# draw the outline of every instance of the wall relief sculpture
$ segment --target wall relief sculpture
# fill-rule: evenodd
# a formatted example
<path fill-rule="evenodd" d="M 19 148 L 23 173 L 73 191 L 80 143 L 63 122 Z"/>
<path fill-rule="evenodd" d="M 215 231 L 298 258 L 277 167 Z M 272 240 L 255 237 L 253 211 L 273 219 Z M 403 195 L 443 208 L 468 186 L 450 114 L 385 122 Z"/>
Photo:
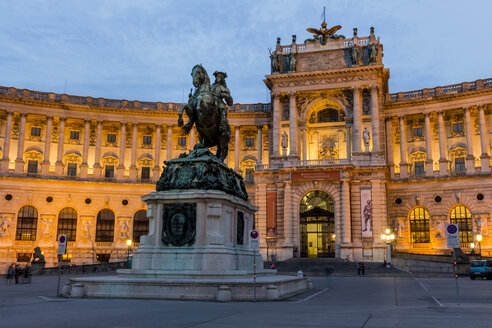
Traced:
<path fill-rule="evenodd" d="M 172 204 L 165 204 L 164 208 L 162 240 L 165 246 L 170 245 L 180 247 L 186 245 L 193 245 L 195 241 L 196 231 L 196 203 L 176 203 Z"/>

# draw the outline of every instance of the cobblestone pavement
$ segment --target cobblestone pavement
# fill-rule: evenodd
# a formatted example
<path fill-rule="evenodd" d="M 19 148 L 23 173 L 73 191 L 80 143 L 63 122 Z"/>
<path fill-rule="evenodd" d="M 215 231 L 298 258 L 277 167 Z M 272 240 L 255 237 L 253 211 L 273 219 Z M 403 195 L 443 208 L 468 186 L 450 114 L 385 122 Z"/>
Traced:
<path fill-rule="evenodd" d="M 451 277 L 428 278 L 407 276 L 403 277 L 312 277 L 315 289 L 287 300 L 278 302 L 236 302 L 230 303 L 111 299 L 65 299 L 56 297 L 57 275 L 34 277 L 30 285 L 6 285 L 4 280 L 0 285 L 0 327 L 118 327 L 122 328 L 139 327 L 198 327 L 202 328 L 217 327 L 362 327 L 366 328 L 403 327 L 490 327 L 492 320 L 492 281 L 482 280 L 472 281 L 464 276 L 459 279 L 459 305 L 456 297 L 455 280 Z M 70 277 L 65 275 L 62 279 L 62 284 Z"/>

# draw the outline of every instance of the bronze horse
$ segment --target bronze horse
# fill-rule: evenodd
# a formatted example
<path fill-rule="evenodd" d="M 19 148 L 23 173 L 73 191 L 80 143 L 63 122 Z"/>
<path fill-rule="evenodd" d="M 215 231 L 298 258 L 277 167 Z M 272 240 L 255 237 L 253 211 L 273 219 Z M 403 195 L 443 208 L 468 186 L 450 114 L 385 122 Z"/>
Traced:
<path fill-rule="evenodd" d="M 220 111 L 227 110 L 220 96 L 212 92 L 209 77 L 205 69 L 200 65 L 195 65 L 192 70 L 193 85 L 196 88 L 193 94 L 190 91 L 188 103 L 183 104 L 178 116 L 178 126 L 182 128 L 187 135 L 195 124 L 198 133 L 199 143 L 207 147 L 212 147 L 217 146 L 217 150 L 216 157 L 222 161 L 227 157 L 230 138 L 230 126 L 228 125 L 226 115 L 222 115 Z M 188 118 L 187 124 L 183 125 L 183 118 L 182 120 L 183 111 L 185 111 Z M 221 116 L 222 118 L 226 122 L 221 122 Z"/>

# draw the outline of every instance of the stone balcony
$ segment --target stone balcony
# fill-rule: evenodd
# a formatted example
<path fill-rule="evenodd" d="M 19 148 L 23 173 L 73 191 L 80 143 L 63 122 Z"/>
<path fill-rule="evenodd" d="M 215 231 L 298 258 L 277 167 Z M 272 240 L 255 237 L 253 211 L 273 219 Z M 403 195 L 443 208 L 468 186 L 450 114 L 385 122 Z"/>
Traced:
<path fill-rule="evenodd" d="M 256 171 L 267 170 L 276 170 L 282 168 L 308 168 L 331 167 L 352 166 L 365 167 L 378 166 L 378 167 L 387 165 L 383 159 L 362 160 L 358 159 L 324 159 L 304 160 L 290 159 L 286 157 L 279 160 L 272 160 L 272 164 L 266 164 L 256 165 Z"/>

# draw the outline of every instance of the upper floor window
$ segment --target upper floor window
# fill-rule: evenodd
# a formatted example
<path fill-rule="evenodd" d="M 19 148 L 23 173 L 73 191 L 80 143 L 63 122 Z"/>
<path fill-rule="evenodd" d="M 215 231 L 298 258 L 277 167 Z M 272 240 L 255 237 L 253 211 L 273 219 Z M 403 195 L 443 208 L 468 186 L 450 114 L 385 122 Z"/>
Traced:
<path fill-rule="evenodd" d="M 29 160 L 28 163 L 27 173 L 31 174 L 35 174 L 38 173 L 38 161 L 34 160 Z"/>
<path fill-rule="evenodd" d="M 318 112 L 317 117 L 318 115 L 318 123 L 333 122 L 337 122 L 338 120 L 339 113 L 338 110 L 330 108 L 326 108 Z"/>
<path fill-rule="evenodd" d="M 67 176 L 71 176 L 72 177 L 76 176 L 77 168 L 77 164 L 75 163 L 68 163 L 67 170 Z"/>
<path fill-rule="evenodd" d="M 461 122 L 455 122 L 457 123 L 453 123 L 453 133 L 462 133 L 463 131 L 463 123 Z"/>
<path fill-rule="evenodd" d="M 254 138 L 250 138 L 248 137 L 246 138 L 245 139 L 246 147 L 254 147 L 255 142 L 253 141 L 255 141 Z"/>
<path fill-rule="evenodd" d="M 422 135 L 422 127 L 415 127 L 417 128 L 413 128 L 413 136 L 416 137 L 422 137 L 423 133 Z"/>
<path fill-rule="evenodd" d="M 464 172 L 465 170 L 465 158 L 463 157 L 458 157 L 460 158 L 455 158 L 455 171 L 458 172 Z"/>
<path fill-rule="evenodd" d="M 40 137 L 41 133 L 41 128 L 39 127 L 32 127 L 31 130 L 31 136 L 36 137 Z"/>
<path fill-rule="evenodd" d="M 254 181 L 254 176 L 253 174 L 254 170 L 252 169 L 246 169 L 245 180 L 245 181 L 249 183 L 253 183 Z"/>
<path fill-rule="evenodd" d="M 18 214 L 17 223 L 16 236 L 16 240 L 25 240 L 32 241 L 36 240 L 37 225 L 38 213 L 37 209 L 32 206 L 27 205 L 21 208 Z"/>
<path fill-rule="evenodd" d="M 70 131 L 70 139 L 73 140 L 79 140 L 79 138 L 80 132 L 78 131 Z"/>
<path fill-rule="evenodd" d="M 151 145 L 152 143 L 152 136 L 143 136 L 143 144 L 146 145 Z"/>
<path fill-rule="evenodd" d="M 415 164 L 415 174 L 418 175 L 423 175 L 425 173 L 424 168 L 424 161 L 416 161 Z"/>
<path fill-rule="evenodd" d="M 149 180 L 150 178 L 150 167 L 142 167 L 141 170 L 141 179 L 144 180 Z"/>
<path fill-rule="evenodd" d="M 112 133 L 108 133 L 107 136 L 107 142 L 110 143 L 116 143 L 116 134 Z"/>
<path fill-rule="evenodd" d="M 114 165 L 106 165 L 105 168 L 105 178 L 113 178 L 114 176 Z"/>
<path fill-rule="evenodd" d="M 186 137 L 179 137 L 178 140 L 178 145 L 181 146 L 186 146 Z"/>

